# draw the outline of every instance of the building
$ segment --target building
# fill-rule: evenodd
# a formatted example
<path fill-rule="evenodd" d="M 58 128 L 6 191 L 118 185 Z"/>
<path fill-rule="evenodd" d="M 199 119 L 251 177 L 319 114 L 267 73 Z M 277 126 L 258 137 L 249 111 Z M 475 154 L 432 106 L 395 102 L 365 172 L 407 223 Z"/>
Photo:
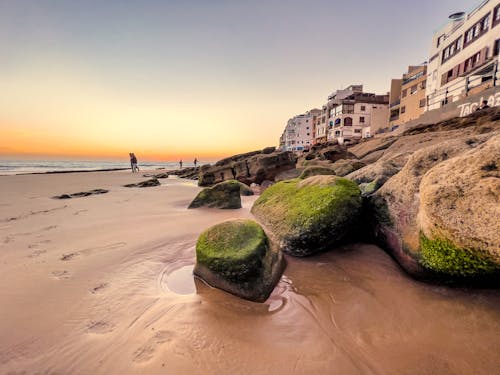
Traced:
<path fill-rule="evenodd" d="M 381 129 L 388 127 L 389 117 L 389 94 L 383 95 L 362 92 L 362 86 L 359 86 L 354 92 L 348 95 L 343 94 L 332 97 L 331 102 L 332 107 L 329 111 L 328 120 L 327 140 L 330 141 L 336 140 L 340 143 L 357 141 L 363 138 L 368 138 L 372 136 Z"/>
<path fill-rule="evenodd" d="M 403 75 L 402 79 L 393 79 L 391 82 L 391 90 L 389 96 L 389 106 L 390 110 L 389 117 L 389 130 L 393 130 L 406 122 L 416 119 L 422 115 L 426 108 L 426 92 L 427 70 L 427 64 L 416 66 L 409 66 L 407 72 Z"/>
<path fill-rule="evenodd" d="M 469 95 L 486 89 L 495 85 L 497 77 L 500 45 L 500 2 L 496 0 L 485 0 L 469 13 L 460 12 L 451 15 L 449 23 L 437 32 L 433 36 L 427 71 L 426 95 L 427 97 L 426 110 L 430 110 L 440 108 L 451 102 L 457 101 Z"/>
<path fill-rule="evenodd" d="M 288 121 L 284 131 L 280 139 L 280 146 L 282 150 L 293 151 L 301 151 L 307 149 L 314 144 L 314 132 L 313 123 L 316 118 L 320 116 L 321 110 L 317 109 L 313 109 L 303 114 L 298 115 L 288 120 Z"/>
<path fill-rule="evenodd" d="M 401 95 L 402 79 L 391 79 L 391 86 L 389 96 L 389 129 L 381 129 L 381 133 L 382 132 L 388 131 L 398 127 L 400 124 L 399 118 L 400 112 L 400 105 Z"/>
<path fill-rule="evenodd" d="M 317 120 L 315 136 L 316 140 L 316 143 L 323 143 L 329 140 L 328 136 L 328 132 L 333 126 L 333 121 L 331 117 L 332 114 L 331 111 L 334 107 L 341 103 L 341 101 L 347 97 L 356 93 L 363 93 L 363 85 L 351 85 L 345 89 L 337 90 L 327 97 L 327 103 L 322 106 L 321 114 Z"/>

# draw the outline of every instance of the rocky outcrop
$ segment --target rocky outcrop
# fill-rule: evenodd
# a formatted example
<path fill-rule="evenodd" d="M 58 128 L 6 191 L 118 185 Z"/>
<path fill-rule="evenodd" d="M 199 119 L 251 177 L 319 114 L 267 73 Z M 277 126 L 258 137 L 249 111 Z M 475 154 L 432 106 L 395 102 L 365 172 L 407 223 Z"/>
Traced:
<path fill-rule="evenodd" d="M 349 152 L 347 146 L 337 144 L 336 142 L 329 142 L 324 144 L 319 144 L 312 146 L 308 152 L 304 152 L 297 162 L 297 167 L 303 167 L 315 165 L 319 164 L 324 166 L 324 162 L 335 162 L 341 159 L 349 159 L 356 158 L 356 156 Z"/>
<path fill-rule="evenodd" d="M 241 184 L 237 181 L 231 180 L 233 181 L 227 181 L 217 184 L 212 187 L 204 188 L 195 198 L 190 204 L 188 208 L 192 209 L 193 208 L 205 207 L 225 209 L 238 209 L 242 207 L 240 194 L 241 188 Z"/>
<path fill-rule="evenodd" d="M 298 179 L 280 182 L 268 188 L 254 204 L 251 211 L 271 232 L 284 252 L 297 256 L 305 256 L 330 249 L 346 238 L 359 216 L 362 204 L 360 191 L 355 183 L 346 179 L 334 176 L 315 176 L 302 180 Z"/>
<path fill-rule="evenodd" d="M 365 163 L 358 160 L 352 159 L 340 159 L 331 165 L 331 167 L 334 171 L 337 176 L 345 176 L 365 166 L 366 165 Z"/>
<path fill-rule="evenodd" d="M 306 167 L 302 172 L 299 177 L 301 179 L 306 179 L 306 178 L 318 175 L 335 175 L 335 171 L 333 169 L 325 167 L 317 166 L 312 166 L 310 167 Z"/>
<path fill-rule="evenodd" d="M 495 252 L 499 253 L 500 242 L 497 235 L 490 233 L 498 233 L 498 224 L 493 218 L 498 218 L 498 203 L 500 199 L 500 188 L 495 169 L 500 156 L 500 135 L 480 134 L 473 136 L 463 136 L 423 148 L 413 153 L 402 169 L 392 177 L 369 199 L 374 221 L 375 237 L 400 263 L 407 271 L 416 276 L 427 278 L 436 277 L 450 279 L 484 277 L 496 272 L 494 264 L 500 265 L 499 259 L 494 256 Z"/>
<path fill-rule="evenodd" d="M 215 225 L 201 234 L 196 244 L 196 264 L 194 270 L 194 274 L 202 279 L 210 285 L 246 299 L 259 302 L 263 302 L 268 298 L 281 276 L 285 267 L 285 262 L 281 252 L 272 249 L 264 231 L 256 222 L 249 220 L 232 220 Z"/>
<path fill-rule="evenodd" d="M 159 186 L 160 184 L 160 183 L 157 178 L 153 178 L 151 179 L 137 183 L 134 183 L 123 185 L 125 187 L 140 187 L 138 188 L 150 187 Z"/>
<path fill-rule="evenodd" d="M 201 167 L 199 177 L 199 186 L 209 186 L 219 182 L 234 179 L 249 185 L 253 183 L 260 184 L 265 180 L 273 181 L 276 175 L 284 171 L 295 168 L 295 158 L 292 152 L 287 152 L 275 151 L 271 152 L 272 148 L 267 148 L 262 151 L 257 151 L 238 155 L 218 161 L 215 165 L 206 165 Z"/>

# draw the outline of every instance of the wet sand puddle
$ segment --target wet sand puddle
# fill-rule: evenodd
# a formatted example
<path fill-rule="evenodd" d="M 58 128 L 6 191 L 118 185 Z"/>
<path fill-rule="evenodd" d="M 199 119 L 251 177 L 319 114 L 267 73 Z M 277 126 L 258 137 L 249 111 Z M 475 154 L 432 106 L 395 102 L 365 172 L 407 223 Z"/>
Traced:
<path fill-rule="evenodd" d="M 388 256 L 373 245 L 355 245 L 326 254 L 304 259 L 289 258 L 286 272 L 265 304 L 240 299 L 222 291 L 212 288 L 193 276 L 194 254 L 194 240 L 171 244 L 159 244 L 135 254 L 118 267 L 115 274 L 98 281 L 88 289 L 88 296 L 76 309 L 72 330 L 64 335 L 40 358 L 34 360 L 31 369 L 42 368 L 47 371 L 77 374 L 139 374 L 190 373 L 223 374 L 324 374 L 329 373 L 352 374 L 493 374 L 498 367 L 498 353 L 500 349 L 500 297 L 496 291 L 465 291 L 431 286 L 413 281 L 403 274 Z"/>

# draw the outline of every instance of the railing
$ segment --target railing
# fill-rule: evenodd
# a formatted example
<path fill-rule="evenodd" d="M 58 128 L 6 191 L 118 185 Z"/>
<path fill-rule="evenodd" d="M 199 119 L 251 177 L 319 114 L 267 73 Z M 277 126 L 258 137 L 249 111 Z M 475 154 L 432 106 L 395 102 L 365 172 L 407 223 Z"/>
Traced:
<path fill-rule="evenodd" d="M 389 107 L 391 108 L 396 106 L 400 104 L 400 100 L 398 98 L 398 100 L 392 103 L 391 103 Z"/>
<path fill-rule="evenodd" d="M 411 77 L 407 79 L 402 81 L 402 85 L 404 85 L 424 76 L 424 71 L 422 71 L 416 74 L 416 75 Z"/>
<path fill-rule="evenodd" d="M 492 70 L 482 74 L 473 74 L 458 80 L 449 86 L 441 89 L 427 96 L 427 110 L 434 109 L 437 103 L 441 107 L 449 103 L 450 99 L 452 101 L 459 95 L 467 96 L 468 93 L 475 88 L 480 86 L 486 83 L 490 83 L 494 87 L 500 85 L 500 74 L 498 60 L 492 64 Z M 481 69 L 484 70 L 490 67 L 486 66 Z"/>

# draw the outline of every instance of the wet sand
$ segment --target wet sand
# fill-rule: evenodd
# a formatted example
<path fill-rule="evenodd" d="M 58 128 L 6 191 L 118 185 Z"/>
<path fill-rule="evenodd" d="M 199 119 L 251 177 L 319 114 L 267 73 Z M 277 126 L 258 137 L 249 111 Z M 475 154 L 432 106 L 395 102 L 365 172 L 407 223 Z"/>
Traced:
<path fill-rule="evenodd" d="M 284 276 L 268 301 L 262 304 L 242 300 L 207 286 L 191 276 L 196 239 L 200 232 L 212 224 L 231 218 L 251 217 L 249 210 L 255 197 L 244 197 L 242 210 L 185 209 L 199 189 L 193 182 L 176 179 L 162 180 L 162 186 L 147 188 L 125 188 L 120 185 L 145 179 L 126 172 L 94 172 L 53 175 L 0 176 L 0 365 L 0 374 L 324 374 L 494 374 L 500 367 L 500 294 L 498 290 L 465 290 L 427 285 L 408 278 L 383 251 L 372 245 L 356 244 L 307 259 L 289 258 Z M 53 200 L 51 196 L 97 189 L 109 189 L 110 193 L 66 200 Z"/>

